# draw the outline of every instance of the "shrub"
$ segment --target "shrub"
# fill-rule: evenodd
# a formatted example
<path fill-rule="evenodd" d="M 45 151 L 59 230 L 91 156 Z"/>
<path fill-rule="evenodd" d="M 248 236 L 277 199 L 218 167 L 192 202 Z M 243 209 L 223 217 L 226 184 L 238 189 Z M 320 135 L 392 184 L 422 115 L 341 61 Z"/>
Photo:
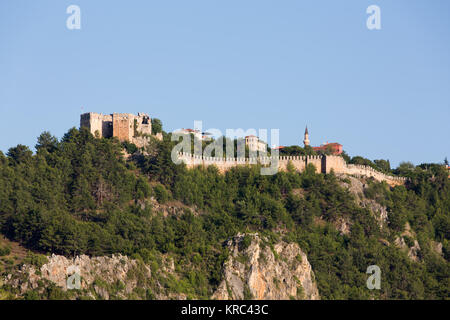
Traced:
<path fill-rule="evenodd" d="M 163 185 L 159 184 L 154 187 L 154 189 L 155 197 L 159 203 L 163 204 L 167 202 L 169 198 L 169 195 L 167 191 Z"/>
<path fill-rule="evenodd" d="M 24 299 L 27 300 L 39 300 L 41 299 L 40 295 L 37 291 L 33 290 L 32 290 L 25 292 Z"/>
<path fill-rule="evenodd" d="M 130 142 L 126 141 L 125 140 L 122 144 L 123 148 L 125 149 L 128 154 L 132 154 L 136 152 L 138 149 L 136 145 Z"/>
<path fill-rule="evenodd" d="M 253 296 L 248 285 L 246 283 L 244 286 L 243 296 L 244 294 L 244 300 L 249 300 L 253 299 Z"/>
<path fill-rule="evenodd" d="M 34 266 L 38 268 L 39 269 L 45 264 L 48 262 L 48 258 L 46 256 L 39 254 L 35 254 L 31 252 L 29 252 L 25 258 L 24 261 L 25 264 L 29 264 Z"/>
<path fill-rule="evenodd" d="M 249 235 L 245 235 L 243 238 L 242 243 L 241 241 L 242 249 L 244 250 L 248 248 L 251 244 L 252 240 L 250 236 Z"/>
<path fill-rule="evenodd" d="M 405 242 L 408 247 L 413 247 L 414 245 L 415 244 L 413 239 L 406 235 L 403 237 Z"/>
<path fill-rule="evenodd" d="M 10 254 L 11 250 L 11 248 L 7 246 L 3 247 L 0 247 L 0 256 L 5 256 Z"/>

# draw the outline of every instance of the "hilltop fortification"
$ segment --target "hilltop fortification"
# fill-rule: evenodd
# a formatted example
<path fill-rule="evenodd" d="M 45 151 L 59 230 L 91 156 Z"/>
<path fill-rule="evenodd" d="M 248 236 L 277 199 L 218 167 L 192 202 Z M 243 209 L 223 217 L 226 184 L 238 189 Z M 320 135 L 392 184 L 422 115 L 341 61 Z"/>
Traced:
<path fill-rule="evenodd" d="M 215 165 L 222 172 L 236 166 L 260 164 L 263 165 L 270 165 L 274 161 L 278 161 L 278 169 L 286 171 L 289 163 L 299 172 L 304 171 L 308 164 L 313 164 L 317 171 L 323 173 L 329 173 L 332 171 L 337 174 L 345 174 L 359 176 L 372 177 L 379 181 L 385 181 L 391 185 L 403 184 L 406 179 L 402 177 L 396 177 L 382 173 L 368 166 L 347 164 L 340 155 L 285 156 L 281 156 L 275 159 L 267 157 L 249 158 L 226 158 L 206 157 L 194 155 L 187 153 L 179 153 L 178 158 L 190 168 L 197 166 L 205 166 Z M 89 112 L 81 115 L 80 122 L 80 127 L 87 127 L 93 135 L 97 137 L 116 137 L 121 141 L 127 141 L 133 143 L 140 148 L 146 145 L 148 137 L 152 135 L 152 124 L 149 115 L 142 113 L 135 115 L 127 113 L 115 113 L 107 115 Z M 308 131 L 306 128 L 305 135 L 305 140 L 309 145 Z M 162 136 L 160 134 L 155 137 L 161 140 Z"/>
<path fill-rule="evenodd" d="M 148 114 L 140 113 L 137 116 L 129 113 L 115 113 L 106 115 L 90 112 L 81 115 L 80 120 L 80 127 L 86 127 L 95 136 L 101 138 L 117 137 L 121 142 L 126 141 L 134 143 L 137 147 L 143 147 L 146 143 L 148 137 L 152 135 L 152 126 L 151 119 Z M 156 138 L 161 139 L 160 135 L 156 135 Z"/>
<path fill-rule="evenodd" d="M 317 172 L 322 173 L 329 173 L 332 171 L 337 174 L 346 174 L 356 176 L 372 177 L 378 181 L 385 181 L 391 185 L 396 185 L 403 184 L 406 179 L 402 177 L 397 177 L 385 174 L 374 169 L 368 166 L 347 164 L 341 156 L 331 155 L 294 156 L 281 156 L 277 158 L 264 157 L 254 158 L 226 158 L 206 157 L 194 155 L 187 153 L 180 153 L 178 156 L 180 160 L 184 162 L 188 168 L 192 168 L 196 166 L 207 166 L 214 165 L 218 168 L 220 172 L 224 172 L 232 167 L 258 164 L 265 165 L 270 165 L 274 161 L 278 161 L 278 170 L 287 171 L 288 164 L 292 165 L 296 171 L 303 172 L 308 164 L 313 164 Z"/>

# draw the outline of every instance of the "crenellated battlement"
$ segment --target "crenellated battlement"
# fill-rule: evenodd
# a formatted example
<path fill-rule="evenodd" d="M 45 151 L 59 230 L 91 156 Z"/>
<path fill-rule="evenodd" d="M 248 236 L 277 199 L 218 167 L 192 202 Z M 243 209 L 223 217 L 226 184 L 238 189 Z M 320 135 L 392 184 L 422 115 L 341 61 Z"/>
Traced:
<path fill-rule="evenodd" d="M 397 177 L 385 174 L 376 170 L 371 167 L 362 165 L 347 164 L 341 156 L 331 155 L 285 156 L 273 157 L 263 156 L 247 158 L 233 158 L 207 157 L 183 152 L 178 154 L 178 159 L 185 163 L 188 168 L 192 168 L 198 166 L 202 166 L 206 167 L 210 165 L 214 165 L 218 168 L 220 172 L 224 172 L 236 166 L 255 165 L 255 164 L 270 165 L 274 161 L 278 161 L 278 169 L 285 172 L 289 163 L 299 172 L 303 172 L 308 164 L 313 164 L 317 172 L 326 173 L 333 171 L 338 174 L 346 174 L 361 177 L 372 177 L 379 181 L 385 181 L 391 185 L 403 184 L 407 179 L 403 177 Z"/>

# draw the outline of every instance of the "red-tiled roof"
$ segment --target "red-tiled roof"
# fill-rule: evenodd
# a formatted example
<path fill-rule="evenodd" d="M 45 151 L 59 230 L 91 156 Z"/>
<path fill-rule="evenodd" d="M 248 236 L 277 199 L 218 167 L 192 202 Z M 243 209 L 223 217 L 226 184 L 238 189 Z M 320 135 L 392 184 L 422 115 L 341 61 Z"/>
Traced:
<path fill-rule="evenodd" d="M 182 131 L 191 132 L 201 132 L 199 130 L 189 129 L 184 129 L 183 127 Z"/>
<path fill-rule="evenodd" d="M 311 148 L 315 151 L 324 151 L 328 148 L 331 147 L 333 154 L 338 155 L 342 153 L 342 145 L 338 143 L 326 143 L 328 144 L 324 144 L 318 147 L 313 147 Z"/>

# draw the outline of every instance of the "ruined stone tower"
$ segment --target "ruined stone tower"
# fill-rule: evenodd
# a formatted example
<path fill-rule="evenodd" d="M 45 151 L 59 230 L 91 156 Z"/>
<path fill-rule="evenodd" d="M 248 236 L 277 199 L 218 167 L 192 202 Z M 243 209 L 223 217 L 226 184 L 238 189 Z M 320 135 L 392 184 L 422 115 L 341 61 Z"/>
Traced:
<path fill-rule="evenodd" d="M 91 112 L 82 114 L 80 118 L 80 127 L 86 127 L 95 136 L 101 138 L 117 137 L 121 141 L 128 141 L 133 143 L 140 147 L 142 147 L 145 143 L 146 137 L 152 134 L 151 118 L 146 114 L 139 112 L 137 116 L 129 113 L 116 113 L 105 115 Z"/>

